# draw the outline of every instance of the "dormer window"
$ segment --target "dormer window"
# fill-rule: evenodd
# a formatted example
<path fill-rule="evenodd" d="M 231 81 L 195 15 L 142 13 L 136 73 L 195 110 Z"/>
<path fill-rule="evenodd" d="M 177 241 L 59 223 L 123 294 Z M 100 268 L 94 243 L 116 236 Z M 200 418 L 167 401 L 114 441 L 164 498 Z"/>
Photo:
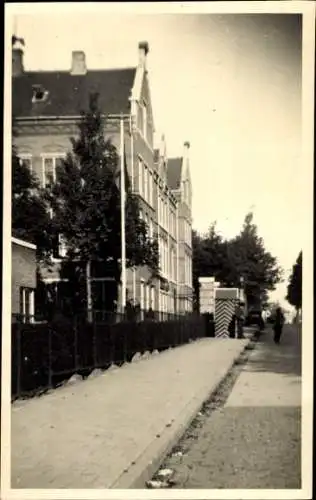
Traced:
<path fill-rule="evenodd" d="M 32 88 L 32 102 L 41 102 L 45 101 L 48 95 L 48 91 L 41 85 L 33 85 Z"/>

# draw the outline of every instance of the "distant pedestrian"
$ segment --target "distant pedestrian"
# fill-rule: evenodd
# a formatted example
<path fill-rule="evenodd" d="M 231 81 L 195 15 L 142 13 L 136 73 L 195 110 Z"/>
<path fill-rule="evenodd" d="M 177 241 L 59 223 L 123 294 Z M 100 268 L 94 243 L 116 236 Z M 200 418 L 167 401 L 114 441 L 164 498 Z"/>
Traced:
<path fill-rule="evenodd" d="M 274 327 L 273 325 L 274 335 L 274 342 L 279 345 L 284 323 L 285 320 L 284 315 L 280 307 L 278 307 L 275 312 Z"/>

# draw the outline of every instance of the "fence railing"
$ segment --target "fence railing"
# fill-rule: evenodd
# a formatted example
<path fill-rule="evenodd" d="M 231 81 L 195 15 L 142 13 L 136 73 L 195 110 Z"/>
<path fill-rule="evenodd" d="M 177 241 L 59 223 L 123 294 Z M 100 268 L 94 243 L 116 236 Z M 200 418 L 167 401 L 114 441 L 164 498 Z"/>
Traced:
<path fill-rule="evenodd" d="M 141 321 L 166 321 L 183 320 L 184 317 L 188 317 L 193 315 L 197 316 L 197 313 L 178 314 L 169 312 L 145 310 L 126 310 L 125 312 L 117 311 L 109 311 L 92 309 L 80 312 L 76 312 L 75 315 L 56 312 L 52 318 L 41 314 L 32 315 L 28 314 L 18 314 L 16 313 L 12 314 L 12 323 L 37 323 L 50 322 L 58 319 L 58 317 L 63 318 L 76 316 L 77 319 L 81 321 L 94 322 L 111 322 L 117 323 L 124 320 L 140 322 Z"/>
<path fill-rule="evenodd" d="M 12 399 L 22 396 L 22 395 L 57 386 L 76 372 L 86 377 L 95 368 L 107 369 L 111 364 L 121 365 L 125 362 L 130 362 L 136 353 L 160 351 L 187 343 L 192 340 L 205 336 L 205 319 L 196 315 L 180 316 L 170 315 L 162 320 L 161 315 L 152 315 L 148 318 L 144 312 L 144 319 L 138 318 L 129 319 L 124 315 L 118 313 L 102 311 L 89 311 L 84 314 L 68 318 L 61 316 L 57 316 L 51 321 L 45 321 L 39 317 L 32 317 L 14 316 L 12 323 Z"/>

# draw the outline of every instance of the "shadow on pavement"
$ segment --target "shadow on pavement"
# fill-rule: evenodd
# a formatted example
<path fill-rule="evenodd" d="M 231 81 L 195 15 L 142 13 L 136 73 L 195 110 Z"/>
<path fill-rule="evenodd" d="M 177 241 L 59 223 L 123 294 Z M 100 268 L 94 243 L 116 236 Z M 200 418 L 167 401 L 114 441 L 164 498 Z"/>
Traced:
<path fill-rule="evenodd" d="M 301 337 L 296 327 L 291 325 L 285 325 L 280 344 L 276 345 L 273 341 L 273 333 L 272 329 L 268 328 L 263 332 L 258 343 L 257 347 L 250 358 L 244 371 L 267 372 L 273 372 L 293 376 L 301 377 Z"/>

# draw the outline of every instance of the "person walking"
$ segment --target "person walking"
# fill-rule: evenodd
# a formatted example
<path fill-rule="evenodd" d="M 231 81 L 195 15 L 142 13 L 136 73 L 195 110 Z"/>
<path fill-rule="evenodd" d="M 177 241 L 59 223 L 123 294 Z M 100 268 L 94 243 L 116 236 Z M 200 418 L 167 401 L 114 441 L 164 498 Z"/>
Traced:
<path fill-rule="evenodd" d="M 274 342 L 279 345 L 281 336 L 285 318 L 281 308 L 277 307 L 275 314 L 274 324 L 273 328 L 274 332 Z"/>

